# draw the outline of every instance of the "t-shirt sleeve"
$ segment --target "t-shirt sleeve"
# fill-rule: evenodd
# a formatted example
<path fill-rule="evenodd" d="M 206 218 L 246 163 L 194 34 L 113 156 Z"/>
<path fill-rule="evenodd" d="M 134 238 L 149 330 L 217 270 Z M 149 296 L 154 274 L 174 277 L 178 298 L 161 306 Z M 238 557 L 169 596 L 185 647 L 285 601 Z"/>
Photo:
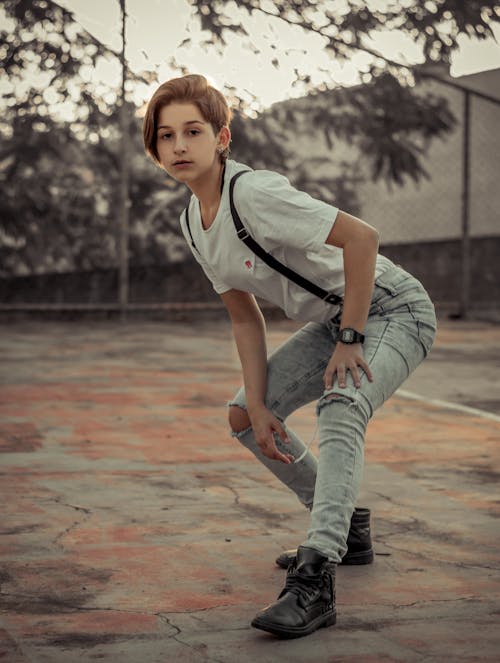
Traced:
<path fill-rule="evenodd" d="M 259 170 L 243 176 L 235 187 L 235 201 L 243 221 L 255 238 L 263 239 L 267 251 L 279 246 L 288 246 L 309 251 L 318 251 L 323 247 L 338 214 L 338 208 L 316 199 L 292 186 L 287 178 L 273 171 Z"/>
<path fill-rule="evenodd" d="M 201 266 L 206 276 L 211 282 L 214 289 L 217 294 L 222 294 L 230 290 L 232 288 L 218 278 L 215 272 L 206 262 L 193 245 L 191 238 L 187 229 L 187 225 L 185 221 L 185 214 L 183 211 L 180 220 L 181 229 L 195 259 Z"/>

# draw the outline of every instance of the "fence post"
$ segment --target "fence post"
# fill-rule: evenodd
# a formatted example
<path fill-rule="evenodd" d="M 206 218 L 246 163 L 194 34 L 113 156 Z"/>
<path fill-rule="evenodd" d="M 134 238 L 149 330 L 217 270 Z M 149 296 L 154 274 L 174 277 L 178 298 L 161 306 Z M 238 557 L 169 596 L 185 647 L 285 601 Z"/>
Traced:
<path fill-rule="evenodd" d="M 464 90 L 463 131 L 462 164 L 462 226 L 461 249 L 461 278 L 460 317 L 464 319 L 468 317 L 470 306 L 471 261 L 470 222 L 470 104 L 471 94 L 469 90 Z"/>
<path fill-rule="evenodd" d="M 431 68 L 423 71 L 422 75 L 426 78 L 433 80 L 452 88 L 460 90 L 464 93 L 462 147 L 462 190 L 461 194 L 462 204 L 461 252 L 460 263 L 461 273 L 459 281 L 461 290 L 458 304 L 459 310 L 455 317 L 466 318 L 470 315 L 472 270 L 472 251 L 470 233 L 470 181 L 471 177 L 470 156 L 470 149 L 471 143 L 470 139 L 471 127 L 470 123 L 471 109 L 471 99 L 478 100 L 485 100 L 499 107 L 500 99 L 492 94 L 488 94 L 458 83 L 450 78 L 444 79 L 433 73 Z"/>
<path fill-rule="evenodd" d="M 126 320 L 127 309 L 129 294 L 129 269 L 128 260 L 129 224 L 129 187 L 128 130 L 129 126 L 125 101 L 125 88 L 127 73 L 127 66 L 125 57 L 126 37 L 126 13 L 125 0 L 120 0 L 122 27 L 122 40 L 121 63 L 122 73 L 120 107 L 120 129 L 121 133 L 120 146 L 120 172 L 119 195 L 119 250 L 118 254 L 119 264 L 119 296 L 120 316 L 122 321 Z"/>

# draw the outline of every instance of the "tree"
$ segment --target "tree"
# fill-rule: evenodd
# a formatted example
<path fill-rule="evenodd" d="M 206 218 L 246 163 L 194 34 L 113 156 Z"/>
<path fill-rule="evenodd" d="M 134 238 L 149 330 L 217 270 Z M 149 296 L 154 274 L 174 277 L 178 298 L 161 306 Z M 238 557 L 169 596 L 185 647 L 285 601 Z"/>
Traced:
<path fill-rule="evenodd" d="M 464 34 L 475 37 L 479 40 L 494 37 L 490 23 L 500 20 L 499 4 L 494 0 L 473 0 L 467 3 L 456 0 L 404 0 L 400 2 L 381 2 L 377 0 L 346 0 L 333 3 L 326 0 L 274 0 L 270 3 L 263 0 L 237 0 L 236 5 L 249 13 L 258 12 L 321 35 L 325 38 L 325 48 L 335 56 L 347 61 L 357 49 L 369 52 L 398 71 L 401 67 L 401 63 L 385 57 L 367 46 L 367 37 L 380 30 L 401 31 L 410 34 L 421 47 L 426 61 L 444 62 L 449 63 L 453 51 L 457 49 L 459 35 Z M 225 44 L 224 38 L 229 31 L 236 31 L 244 38 L 247 34 L 243 20 L 235 19 L 234 13 L 229 11 L 234 4 L 233 0 L 191 0 L 203 28 L 209 35 L 207 43 Z"/>
<path fill-rule="evenodd" d="M 0 31 L 2 67 L 10 88 L 3 92 L 3 104 L 8 111 L 2 119 L 2 129 L 10 122 L 12 115 L 36 114 L 41 117 L 54 115 L 55 109 L 63 107 L 66 111 L 66 120 L 70 115 L 73 131 L 86 138 L 99 126 L 101 114 L 111 112 L 116 100 L 116 90 L 103 84 L 97 93 L 90 74 L 100 58 L 114 59 L 116 54 L 79 27 L 72 14 L 51 0 L 3 0 L 0 10 L 3 14 Z"/>
<path fill-rule="evenodd" d="M 454 118 L 444 98 L 416 92 L 414 84 L 432 76 L 425 67 L 411 67 L 383 55 L 368 45 L 370 37 L 383 30 L 400 31 L 411 36 L 421 48 L 425 63 L 450 63 L 450 57 L 457 48 L 459 35 L 468 35 L 481 40 L 494 36 L 490 24 L 500 20 L 500 6 L 496 0 L 476 0 L 469 2 L 454 0 L 406 0 L 402 2 L 390 2 L 350 0 L 335 2 L 318 0 L 237 0 L 239 14 L 235 14 L 233 0 L 191 0 L 194 11 L 207 35 L 206 42 L 223 49 L 228 32 L 237 32 L 250 48 L 257 52 L 259 47 L 252 43 L 245 28 L 245 14 L 259 13 L 268 16 L 271 22 L 284 22 L 300 29 L 305 33 L 313 32 L 324 39 L 324 48 L 335 60 L 346 61 L 361 50 L 374 57 L 361 76 L 364 85 L 338 90 L 335 95 L 335 104 L 324 108 L 315 118 L 317 130 L 324 131 L 328 141 L 332 134 L 356 143 L 372 164 L 372 177 L 402 184 L 405 175 L 417 180 L 426 175 L 422 165 L 422 158 L 432 139 L 443 136 L 454 126 Z M 307 94 L 315 93 L 308 72 L 296 70 L 296 85 Z M 283 54 L 275 43 L 276 56 L 272 63 L 277 67 Z"/>
<path fill-rule="evenodd" d="M 0 8 L 1 57 L 7 84 L 2 95 L 0 122 L 0 183 L 5 193 L 0 202 L 0 260 L 4 273 L 22 273 L 110 267 L 114 264 L 116 248 L 116 225 L 114 215 L 117 197 L 119 170 L 119 124 L 116 104 L 117 88 L 103 82 L 97 88 L 90 75 L 100 58 L 116 60 L 118 55 L 80 28 L 72 14 L 51 0 L 5 0 Z M 132 119 L 137 108 L 130 103 L 128 113 Z M 131 81 L 144 80 L 140 75 L 129 73 Z M 138 125 L 130 125 L 131 134 L 140 132 Z M 156 179 L 149 174 L 152 187 Z"/>
<path fill-rule="evenodd" d="M 119 55 L 96 40 L 77 24 L 72 14 L 52 0 L 4 0 L 0 7 L 0 56 L 5 74 L 0 121 L 0 184 L 6 193 L 0 200 L 0 260 L 5 273 L 81 269 L 115 266 L 115 215 L 120 153 L 116 94 L 119 84 L 95 86 L 90 73 L 101 57 L 116 62 Z M 205 31 L 208 44 L 222 49 L 229 30 L 247 42 L 244 17 L 253 11 L 322 35 L 327 50 L 337 59 L 348 59 L 354 51 L 370 51 L 366 37 L 382 29 L 400 29 L 416 38 L 427 61 L 448 61 L 460 34 L 472 34 L 481 39 L 491 34 L 491 24 L 500 15 L 493 0 L 463 3 L 456 0 L 406 0 L 383 11 L 373 8 L 374 2 L 310 0 L 237 0 L 190 0 Z M 426 74 L 419 69 L 410 68 L 374 53 L 372 62 L 363 74 L 365 85 L 334 90 L 314 89 L 308 71 L 296 70 L 296 89 L 316 97 L 311 107 L 316 128 L 330 141 L 339 138 L 349 141 L 370 160 L 373 177 L 402 184 L 406 176 L 417 179 L 425 175 L 421 160 L 430 141 L 450 130 L 454 120 L 443 99 L 416 92 L 412 84 Z M 313 161 L 304 160 L 299 167 L 292 167 L 293 153 L 276 121 L 285 111 L 288 125 L 298 122 L 299 113 L 292 104 L 280 104 L 251 119 L 240 90 L 226 90 L 235 100 L 234 153 L 251 165 L 287 171 L 296 185 L 326 199 L 329 191 L 335 191 L 334 203 L 356 212 L 355 187 L 360 174 L 353 163 L 343 164 L 342 177 L 311 177 Z M 139 121 L 130 102 L 131 183 L 130 238 L 131 263 L 164 262 L 178 229 L 178 216 L 188 197 L 184 190 L 165 178 L 144 156 Z M 154 72 L 136 74 L 128 71 L 129 82 L 152 80 Z M 274 67 L 280 65 L 281 49 L 275 43 Z"/>

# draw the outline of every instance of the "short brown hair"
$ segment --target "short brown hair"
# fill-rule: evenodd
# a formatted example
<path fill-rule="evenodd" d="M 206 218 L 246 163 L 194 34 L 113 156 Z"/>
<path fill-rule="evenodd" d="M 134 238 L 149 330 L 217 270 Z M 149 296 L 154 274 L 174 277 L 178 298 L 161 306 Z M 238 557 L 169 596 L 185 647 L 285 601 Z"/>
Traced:
<path fill-rule="evenodd" d="M 201 75 L 191 74 L 171 79 L 159 86 L 148 103 L 143 123 L 143 138 L 146 151 L 158 165 L 159 157 L 157 150 L 157 121 L 160 110 L 165 106 L 173 102 L 182 102 L 195 104 L 205 120 L 211 124 L 216 135 L 224 126 L 229 126 L 231 119 L 231 111 L 223 94 L 208 83 L 207 79 Z M 229 156 L 229 145 L 220 156 L 223 161 Z"/>

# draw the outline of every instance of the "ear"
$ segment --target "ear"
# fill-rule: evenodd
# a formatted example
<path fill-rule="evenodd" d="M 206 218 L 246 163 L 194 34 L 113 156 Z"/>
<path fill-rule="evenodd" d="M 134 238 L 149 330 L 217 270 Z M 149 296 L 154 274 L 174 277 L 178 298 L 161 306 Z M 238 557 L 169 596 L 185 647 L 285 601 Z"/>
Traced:
<path fill-rule="evenodd" d="M 229 127 L 225 126 L 224 125 L 219 132 L 218 137 L 218 144 L 221 148 L 226 149 L 228 146 L 231 140 L 231 133 Z"/>

